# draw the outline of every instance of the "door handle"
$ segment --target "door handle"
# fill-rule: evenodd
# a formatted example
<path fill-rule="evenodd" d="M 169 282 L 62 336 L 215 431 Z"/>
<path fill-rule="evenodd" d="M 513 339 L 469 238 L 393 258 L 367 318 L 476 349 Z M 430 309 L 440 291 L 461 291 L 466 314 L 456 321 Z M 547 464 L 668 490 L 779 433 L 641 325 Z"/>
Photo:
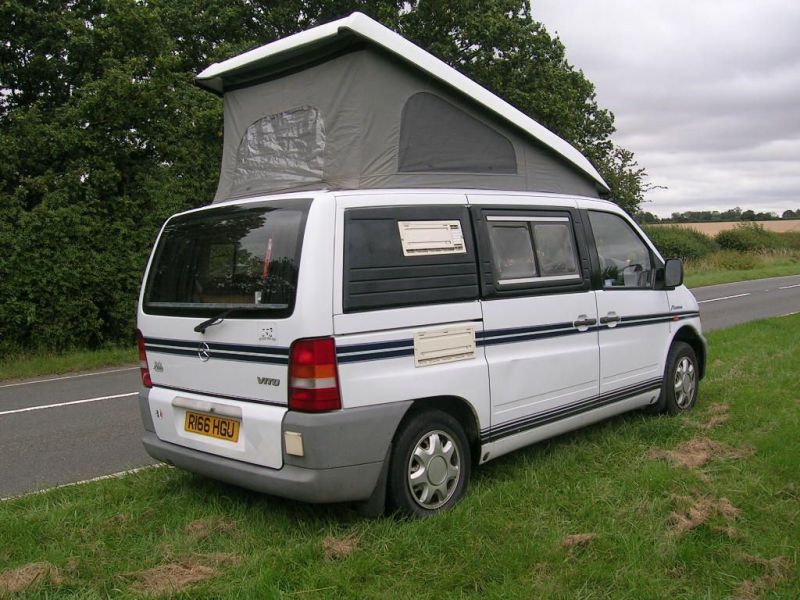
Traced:
<path fill-rule="evenodd" d="M 621 319 L 619 315 L 612 311 L 605 316 L 600 318 L 600 324 L 606 324 L 610 327 L 615 327 L 616 325 Z"/>
<path fill-rule="evenodd" d="M 578 319 L 573 322 L 573 326 L 578 329 L 595 325 L 597 322 L 597 320 L 593 318 L 589 318 L 584 314 L 578 316 Z"/>

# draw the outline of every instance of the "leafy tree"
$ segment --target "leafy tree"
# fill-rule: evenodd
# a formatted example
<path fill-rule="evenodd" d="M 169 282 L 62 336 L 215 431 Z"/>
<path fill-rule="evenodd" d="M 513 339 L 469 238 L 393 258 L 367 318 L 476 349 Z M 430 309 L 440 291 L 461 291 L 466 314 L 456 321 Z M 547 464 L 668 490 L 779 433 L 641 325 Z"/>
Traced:
<path fill-rule="evenodd" d="M 787 210 L 782 213 L 782 214 L 781 218 L 786 219 L 793 219 L 798 217 L 798 212 L 800 212 L 800 211 L 796 212 L 792 210 Z"/>
<path fill-rule="evenodd" d="M 397 30 L 519 107 L 586 153 L 610 183 L 619 202 L 633 213 L 642 199 L 645 174 L 629 152 L 612 144 L 613 115 L 597 105 L 592 83 L 565 61 L 564 46 L 533 19 L 527 2 L 516 0 L 456 0 L 450 3 L 349 0 L 27 0 L 5 0 L 0 3 L 0 146 L 5 151 L 0 166 L 0 333 L 0 352 L 25 347 L 95 346 L 132 337 L 136 295 L 147 256 L 161 222 L 172 213 L 208 203 L 215 189 L 221 152 L 222 116 L 220 99 L 193 86 L 193 74 L 210 63 L 359 9 Z"/>
<path fill-rule="evenodd" d="M 656 215 L 652 213 L 645 211 L 641 211 L 635 214 L 636 221 L 640 224 L 656 224 L 661 222 L 661 219 Z"/>

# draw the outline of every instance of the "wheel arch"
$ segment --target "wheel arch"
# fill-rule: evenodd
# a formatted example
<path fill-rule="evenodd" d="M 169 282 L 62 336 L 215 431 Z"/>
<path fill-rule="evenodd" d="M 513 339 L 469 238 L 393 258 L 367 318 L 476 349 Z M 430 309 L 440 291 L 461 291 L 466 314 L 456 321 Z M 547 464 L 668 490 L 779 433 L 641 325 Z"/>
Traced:
<path fill-rule="evenodd" d="M 429 410 L 439 410 L 448 414 L 457 420 L 462 426 L 469 442 L 470 448 L 470 453 L 473 465 L 477 465 L 480 460 L 480 429 L 478 416 L 473 406 L 466 399 L 456 396 L 433 396 L 422 398 L 414 399 L 398 425 L 395 432 L 394 439 L 409 420 L 421 412 Z"/>
<path fill-rule="evenodd" d="M 705 376 L 707 353 L 706 342 L 702 336 L 695 328 L 690 325 L 683 325 L 676 333 L 673 337 L 671 344 L 678 340 L 688 344 L 694 351 L 698 361 L 699 375 L 700 380 Z"/>

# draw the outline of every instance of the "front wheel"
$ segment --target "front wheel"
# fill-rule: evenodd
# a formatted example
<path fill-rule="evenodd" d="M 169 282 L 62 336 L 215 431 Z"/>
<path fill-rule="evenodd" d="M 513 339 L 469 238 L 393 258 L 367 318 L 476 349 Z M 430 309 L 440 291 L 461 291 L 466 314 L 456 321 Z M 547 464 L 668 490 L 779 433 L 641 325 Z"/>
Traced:
<path fill-rule="evenodd" d="M 449 508 L 463 497 L 470 477 L 471 463 L 468 440 L 460 423 L 449 414 L 434 410 L 417 413 L 405 424 L 395 440 L 390 461 L 388 488 L 390 505 L 402 514 L 414 517 L 424 517 Z"/>
<path fill-rule="evenodd" d="M 675 342 L 670 349 L 662 392 L 664 400 L 663 410 L 672 416 L 689 410 L 696 404 L 699 382 L 699 370 L 696 355 L 692 347 L 684 342 Z"/>

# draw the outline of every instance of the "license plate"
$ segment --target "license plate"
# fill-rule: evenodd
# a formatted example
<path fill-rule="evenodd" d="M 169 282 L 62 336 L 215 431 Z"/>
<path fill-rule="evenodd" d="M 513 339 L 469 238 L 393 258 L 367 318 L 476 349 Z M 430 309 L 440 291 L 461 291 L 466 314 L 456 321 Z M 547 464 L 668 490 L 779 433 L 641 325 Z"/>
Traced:
<path fill-rule="evenodd" d="M 235 419 L 226 418 L 214 415 L 204 414 L 186 411 L 185 420 L 185 431 L 237 443 L 239 434 L 240 421 Z"/>

